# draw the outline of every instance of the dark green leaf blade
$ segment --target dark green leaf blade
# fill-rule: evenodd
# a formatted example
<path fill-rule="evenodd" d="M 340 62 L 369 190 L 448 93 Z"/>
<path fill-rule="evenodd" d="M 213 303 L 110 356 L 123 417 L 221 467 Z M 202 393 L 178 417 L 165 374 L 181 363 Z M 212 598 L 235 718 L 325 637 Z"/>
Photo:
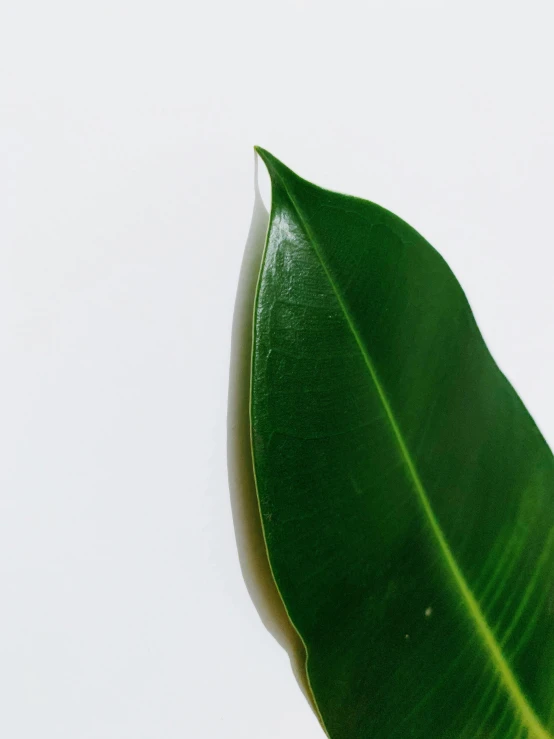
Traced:
<path fill-rule="evenodd" d="M 251 414 L 253 458 L 264 532 L 272 571 L 289 615 L 306 646 L 308 678 L 325 727 L 332 739 L 456 738 L 552 739 L 554 727 L 554 458 L 533 421 L 487 351 L 461 287 L 439 254 L 406 223 L 373 203 L 324 190 L 304 181 L 264 150 L 259 150 L 272 179 L 272 214 L 258 287 L 254 320 Z"/>

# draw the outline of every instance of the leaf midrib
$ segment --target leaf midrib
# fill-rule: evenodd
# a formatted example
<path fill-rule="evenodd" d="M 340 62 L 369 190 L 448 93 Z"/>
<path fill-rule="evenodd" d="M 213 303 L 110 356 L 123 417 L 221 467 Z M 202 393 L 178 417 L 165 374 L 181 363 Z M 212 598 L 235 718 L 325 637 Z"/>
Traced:
<path fill-rule="evenodd" d="M 320 251 L 315 237 L 281 174 L 272 166 L 272 170 L 276 173 L 326 276 L 339 304 L 347 323 L 360 350 L 390 425 L 401 455 L 411 477 L 418 499 L 438 545 L 448 570 L 459 590 L 469 615 L 492 661 L 502 683 L 522 723 L 530 733 L 530 739 L 553 739 L 551 735 L 544 727 L 522 691 L 496 639 L 451 550 L 434 512 L 427 494 L 384 389 L 379 379 L 375 366 L 350 314 L 346 304 Z"/>

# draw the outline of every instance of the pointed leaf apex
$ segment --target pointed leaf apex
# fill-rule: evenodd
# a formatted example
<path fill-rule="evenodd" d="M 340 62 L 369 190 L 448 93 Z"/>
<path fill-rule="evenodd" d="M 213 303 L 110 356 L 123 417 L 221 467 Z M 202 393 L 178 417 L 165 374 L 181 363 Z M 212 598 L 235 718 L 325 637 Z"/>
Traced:
<path fill-rule="evenodd" d="M 254 148 L 256 152 L 260 157 L 266 166 L 269 174 L 272 180 L 273 180 L 276 174 L 281 178 L 285 177 L 286 178 L 294 177 L 298 179 L 298 176 L 288 167 L 268 151 L 259 146 L 255 146 Z"/>

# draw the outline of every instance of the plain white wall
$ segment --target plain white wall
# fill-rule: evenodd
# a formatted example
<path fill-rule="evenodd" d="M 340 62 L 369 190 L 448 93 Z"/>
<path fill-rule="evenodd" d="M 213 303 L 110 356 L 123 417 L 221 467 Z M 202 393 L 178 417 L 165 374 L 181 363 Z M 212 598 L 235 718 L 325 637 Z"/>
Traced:
<path fill-rule="evenodd" d="M 405 218 L 443 253 L 463 284 L 494 355 L 521 394 L 549 441 L 554 443 L 553 246 L 551 220 L 554 178 L 552 4 L 548 2 L 326 2 L 322 0 L 209 2 L 102 0 L 87 2 L 20 0 L 3 4 L 0 19 L 0 734 L 10 739 L 220 739 L 319 739 L 323 734 L 292 677 L 287 656 L 263 627 L 244 587 L 235 546 L 226 468 L 226 412 L 231 329 L 236 287 L 253 204 L 253 143 L 265 146 L 302 175 L 322 185 L 375 200 Z"/>

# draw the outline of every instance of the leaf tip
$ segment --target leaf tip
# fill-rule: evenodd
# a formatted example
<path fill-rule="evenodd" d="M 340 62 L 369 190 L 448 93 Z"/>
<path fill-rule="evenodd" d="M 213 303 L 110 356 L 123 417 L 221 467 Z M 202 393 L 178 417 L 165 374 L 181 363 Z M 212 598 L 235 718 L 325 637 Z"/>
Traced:
<path fill-rule="evenodd" d="M 270 169 L 272 164 L 273 163 L 278 161 L 272 154 L 263 148 L 255 144 L 254 149 L 255 151 L 262 160 L 266 166 Z"/>
<path fill-rule="evenodd" d="M 254 149 L 265 165 L 273 183 L 277 179 L 283 179 L 298 178 L 298 175 L 297 175 L 271 153 L 262 147 L 256 145 Z"/>

